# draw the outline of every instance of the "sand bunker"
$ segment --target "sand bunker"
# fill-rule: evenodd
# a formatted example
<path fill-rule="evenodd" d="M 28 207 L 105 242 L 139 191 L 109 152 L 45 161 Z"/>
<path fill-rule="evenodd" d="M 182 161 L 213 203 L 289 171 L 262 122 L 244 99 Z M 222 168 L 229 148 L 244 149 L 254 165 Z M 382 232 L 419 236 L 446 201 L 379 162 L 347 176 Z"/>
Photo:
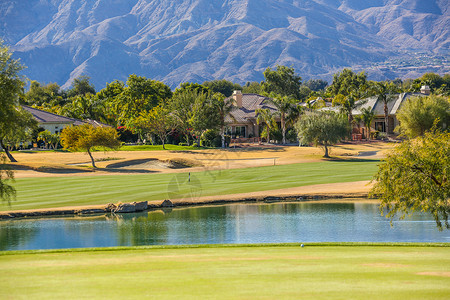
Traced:
<path fill-rule="evenodd" d="M 113 163 L 106 166 L 107 169 L 117 169 L 140 170 L 155 170 L 172 169 L 184 169 L 199 166 L 201 166 L 201 163 L 192 160 L 182 159 L 173 159 L 161 160 L 153 158 L 147 159 L 139 159 L 129 160 L 121 162 Z"/>

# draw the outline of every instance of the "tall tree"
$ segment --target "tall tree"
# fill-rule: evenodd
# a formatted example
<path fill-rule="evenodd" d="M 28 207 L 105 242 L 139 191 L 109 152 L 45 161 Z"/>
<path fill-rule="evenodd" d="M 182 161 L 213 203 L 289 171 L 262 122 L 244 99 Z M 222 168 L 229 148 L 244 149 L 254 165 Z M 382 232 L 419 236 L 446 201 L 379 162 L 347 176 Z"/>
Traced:
<path fill-rule="evenodd" d="M 296 100 L 290 96 L 283 96 L 273 93 L 268 94 L 270 101 L 277 109 L 280 116 L 281 129 L 282 135 L 282 144 L 286 144 L 286 123 L 288 115 L 298 113 L 296 102 Z"/>
<path fill-rule="evenodd" d="M 171 111 L 175 121 L 176 127 L 185 138 L 188 146 L 190 142 L 190 138 L 192 127 L 190 122 L 193 114 L 193 106 L 200 93 L 195 90 L 191 90 L 187 89 L 189 90 L 176 91 L 173 95 L 168 104 L 170 111 Z"/>
<path fill-rule="evenodd" d="M 0 122 L 0 145 L 4 150 L 6 155 L 11 162 L 17 162 L 9 150 L 13 148 L 22 142 L 26 142 L 30 140 L 33 130 L 37 128 L 38 123 L 30 113 L 20 107 L 16 107 L 9 115 L 12 121 L 10 122 Z"/>
<path fill-rule="evenodd" d="M 355 90 L 359 90 L 363 89 L 368 85 L 367 80 L 367 75 L 363 72 L 356 74 L 350 69 L 343 69 L 342 72 L 337 73 L 333 75 L 333 79 L 332 83 L 328 88 L 328 90 L 332 96 L 336 96 L 340 94 L 344 96 L 348 96 L 350 94 L 355 92 Z"/>
<path fill-rule="evenodd" d="M 233 115 L 231 113 L 235 108 L 236 107 L 232 98 L 225 98 L 224 94 L 218 93 L 217 93 L 213 95 L 213 104 L 216 108 L 218 115 L 218 123 L 219 125 L 221 138 L 222 148 L 225 148 L 225 131 L 227 124 L 226 120 L 229 118 L 234 119 Z"/>
<path fill-rule="evenodd" d="M 450 122 L 450 98 L 431 95 L 427 97 L 412 97 L 406 100 L 397 113 L 397 117 L 401 124 L 395 129 L 402 134 L 412 138 L 423 135 L 426 131 L 431 129 L 436 120 L 438 120 L 436 124 L 438 127 L 444 130 L 449 130 Z"/>
<path fill-rule="evenodd" d="M 262 123 L 265 124 L 265 129 L 267 138 L 267 142 L 270 143 L 270 133 L 271 129 L 276 127 L 277 126 L 274 114 L 270 109 L 257 109 L 255 110 L 256 116 L 256 121 L 258 125 Z"/>
<path fill-rule="evenodd" d="M 208 88 L 213 94 L 218 93 L 222 93 L 225 97 L 229 97 L 234 93 L 232 92 L 236 90 L 240 90 L 244 89 L 240 85 L 224 79 L 220 80 L 216 80 L 203 82 L 202 85 Z"/>
<path fill-rule="evenodd" d="M 274 93 L 283 97 L 287 96 L 298 100 L 302 99 L 300 90 L 302 82 L 302 77 L 296 74 L 294 68 L 278 65 L 274 71 L 269 67 L 263 72 L 265 80 L 262 85 L 263 91 L 267 93 Z"/>
<path fill-rule="evenodd" d="M 6 163 L 6 159 L 2 152 L 1 154 L 0 152 L 0 198 L 1 200 L 10 204 L 11 200 L 15 198 L 16 192 L 15 188 L 11 185 L 9 183 L 14 180 L 14 172 L 8 167 Z"/>
<path fill-rule="evenodd" d="M 108 127 L 95 127 L 89 124 L 66 127 L 61 133 L 61 143 L 65 149 L 68 149 L 72 151 L 84 151 L 89 155 L 92 163 L 92 167 L 96 169 L 95 161 L 91 153 L 94 147 L 116 150 L 122 145 L 118 139 L 118 133 L 114 128 Z"/>
<path fill-rule="evenodd" d="M 370 88 L 372 93 L 377 97 L 377 99 L 383 103 L 384 111 L 384 120 L 385 124 L 386 134 L 389 134 L 389 117 L 388 104 L 393 101 L 398 97 L 397 93 L 399 92 L 399 88 L 395 84 L 391 82 L 387 82 L 382 81 L 382 82 L 373 82 Z"/>
<path fill-rule="evenodd" d="M 263 94 L 262 83 L 256 82 L 247 82 L 243 87 L 243 88 L 242 92 L 248 94 Z"/>
<path fill-rule="evenodd" d="M 379 167 L 378 173 L 373 178 L 374 185 L 369 195 L 381 200 L 380 212 L 388 211 L 387 217 L 393 218 L 396 214 L 402 217 L 413 211 L 426 211 L 432 214 L 439 228 L 442 229 L 442 221 L 446 229 L 450 228 L 448 218 L 450 211 L 450 140 L 450 133 L 434 129 L 413 140 L 406 140 L 388 154 L 384 161 Z"/>
<path fill-rule="evenodd" d="M 87 94 L 94 94 L 96 93 L 94 85 L 90 83 L 90 77 L 88 76 L 83 75 L 74 79 L 73 83 L 72 84 L 72 88 L 67 91 L 68 97 L 73 97 L 78 95 L 82 95 L 83 96 Z"/>
<path fill-rule="evenodd" d="M 352 111 L 362 106 L 365 102 L 359 100 L 367 96 L 368 83 L 366 74 L 363 72 L 356 74 L 350 69 L 344 69 L 342 72 L 334 74 L 332 84 L 328 88 L 328 92 L 334 97 L 333 101 L 333 105 L 337 105 L 340 106 L 342 112 L 346 113 L 348 117 L 348 121 L 350 125 L 353 123 L 353 118 Z"/>
<path fill-rule="evenodd" d="M 173 118 L 171 114 L 166 105 L 161 103 L 161 104 L 155 107 L 149 111 L 142 111 L 139 116 L 134 123 L 134 128 L 141 132 L 151 133 L 157 135 L 161 141 L 164 150 L 167 138 L 172 131 L 174 127 L 174 123 Z"/>
<path fill-rule="evenodd" d="M 364 124 L 366 128 L 366 140 L 370 140 L 371 130 L 371 125 L 375 117 L 375 112 L 373 111 L 369 108 L 363 108 L 361 109 L 362 117 L 362 121 Z"/>
<path fill-rule="evenodd" d="M 320 79 L 309 79 L 305 84 L 309 89 L 313 91 L 317 91 L 324 90 L 328 84 L 328 82 L 324 80 Z"/>
<path fill-rule="evenodd" d="M 19 61 L 12 58 L 8 48 L 0 41 L 0 145 L 6 153 L 10 161 L 15 161 L 14 157 L 9 153 L 6 143 L 7 140 L 15 138 L 15 135 L 23 133 L 29 128 L 28 124 L 32 125 L 30 114 L 21 109 L 19 105 L 19 96 L 23 90 L 25 80 L 23 76 L 19 75 L 19 72 L 24 68 Z"/>
<path fill-rule="evenodd" d="M 214 100 L 211 93 L 199 93 L 195 100 L 194 104 L 192 108 L 192 114 L 191 118 L 189 122 L 192 128 L 192 131 L 196 136 L 198 140 L 198 145 L 200 145 L 200 139 L 202 135 L 206 130 L 211 129 L 217 129 L 220 123 L 219 114 L 217 108 L 214 104 Z"/>
<path fill-rule="evenodd" d="M 320 146 L 324 148 L 324 157 L 329 158 L 329 147 L 339 142 L 347 137 L 349 132 L 349 125 L 344 116 L 332 112 L 328 113 L 315 111 L 309 111 L 302 115 L 296 125 L 299 140 L 301 144 L 313 144 L 316 146 Z"/>

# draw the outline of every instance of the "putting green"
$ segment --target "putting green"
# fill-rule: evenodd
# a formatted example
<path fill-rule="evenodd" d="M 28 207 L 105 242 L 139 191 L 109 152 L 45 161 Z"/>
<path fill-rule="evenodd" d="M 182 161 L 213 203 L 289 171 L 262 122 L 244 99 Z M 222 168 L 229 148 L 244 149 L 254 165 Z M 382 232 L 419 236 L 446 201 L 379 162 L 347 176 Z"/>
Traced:
<path fill-rule="evenodd" d="M 225 195 L 279 189 L 319 184 L 361 181 L 370 180 L 377 169 L 378 161 L 329 161 L 240 169 L 214 170 L 191 173 L 190 182 L 188 173 L 93 176 L 28 178 L 17 179 L 14 185 L 17 190 L 17 201 L 12 202 L 11 207 L 4 203 L 0 204 L 0 211 L 13 210 L 47 208 L 101 204 L 122 202 L 145 201 L 217 195 Z"/>
<path fill-rule="evenodd" d="M 82 298 L 123 299 L 137 299 L 148 297 L 159 299 L 201 299 L 205 298 L 224 299 L 447 299 L 450 292 L 450 247 L 394 246 L 308 246 L 302 248 L 298 246 L 272 246 L 229 246 L 172 248 L 168 247 L 138 248 L 123 250 L 100 249 L 93 251 L 30 252 L 13 254 L 0 252 L 0 268 L 2 272 L 0 287 L 2 297 L 14 299 L 78 299 Z"/>

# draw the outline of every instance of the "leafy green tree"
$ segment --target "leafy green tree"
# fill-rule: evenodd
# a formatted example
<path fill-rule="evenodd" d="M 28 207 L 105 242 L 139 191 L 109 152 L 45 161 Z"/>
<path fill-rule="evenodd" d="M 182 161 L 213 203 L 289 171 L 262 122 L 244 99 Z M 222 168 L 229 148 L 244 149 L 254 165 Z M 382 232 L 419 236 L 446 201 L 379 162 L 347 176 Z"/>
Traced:
<path fill-rule="evenodd" d="M 299 75 L 295 74 L 295 69 L 290 67 L 284 66 L 277 66 L 275 71 L 269 67 L 263 72 L 265 80 L 262 86 L 264 92 L 269 94 L 274 93 L 283 97 L 291 97 L 298 100 L 302 98 L 300 90 L 302 83 L 302 79 Z"/>
<path fill-rule="evenodd" d="M 202 135 L 206 130 L 211 129 L 216 129 L 220 123 L 219 116 L 217 108 L 214 104 L 214 100 L 210 93 L 199 93 L 196 98 L 194 104 L 192 108 L 192 115 L 189 121 L 192 129 L 192 133 L 194 133 L 198 140 L 198 144 L 200 145 L 200 139 Z"/>
<path fill-rule="evenodd" d="M 366 128 L 366 139 L 369 140 L 371 136 L 371 125 L 375 117 L 375 112 L 373 111 L 369 108 L 362 108 L 361 111 L 362 122 L 363 122 Z"/>
<path fill-rule="evenodd" d="M 57 106 L 61 106 L 67 103 L 67 95 L 65 91 L 61 89 L 57 83 L 50 83 L 46 85 L 42 85 L 36 81 L 31 81 L 30 88 L 24 95 L 22 103 L 26 105 L 31 105 L 40 107 L 51 108 Z"/>
<path fill-rule="evenodd" d="M 190 136 L 192 129 L 191 122 L 190 124 L 193 113 L 193 107 L 196 100 L 199 94 L 196 90 L 191 90 L 188 89 L 180 91 L 174 93 L 168 104 L 170 110 L 174 118 L 176 127 L 179 131 L 185 138 L 188 146 L 190 142 Z"/>
<path fill-rule="evenodd" d="M 424 133 L 424 135 L 412 140 L 405 140 L 391 152 L 380 166 L 378 172 L 373 178 L 374 185 L 369 196 L 380 198 L 381 202 L 380 212 L 387 210 L 387 217 L 393 219 L 396 214 L 402 218 L 413 211 L 426 211 L 432 214 L 439 228 L 442 229 L 442 221 L 446 228 L 450 228 L 448 221 L 448 216 L 450 212 L 450 133 L 434 129 Z"/>
<path fill-rule="evenodd" d="M 426 131 L 431 129 L 436 120 L 439 120 L 436 125 L 443 130 L 448 130 L 450 122 L 450 98 L 442 97 L 432 95 L 427 97 L 412 97 L 406 100 L 397 113 L 397 117 L 400 123 L 400 125 L 395 129 L 402 134 L 412 138 L 423 135 Z"/>
<path fill-rule="evenodd" d="M 340 106 L 342 112 L 347 114 L 349 124 L 353 124 L 353 118 L 352 111 L 362 106 L 365 102 L 360 100 L 367 96 L 368 83 L 367 81 L 366 74 L 363 72 L 356 74 L 350 69 L 344 69 L 343 71 L 334 75 L 332 84 L 328 88 L 328 92 L 334 97 L 333 101 L 333 105 Z"/>
<path fill-rule="evenodd" d="M 273 128 L 277 127 L 277 123 L 276 122 L 274 113 L 269 109 L 257 109 L 255 110 L 256 116 L 256 121 L 258 125 L 262 123 L 265 124 L 265 128 L 263 134 L 261 135 L 266 136 L 268 144 L 269 142 L 270 144 L 270 133 Z"/>
<path fill-rule="evenodd" d="M 12 149 L 16 146 L 27 141 L 31 140 L 33 130 L 37 128 L 37 122 L 29 112 L 25 110 L 18 106 L 10 115 L 12 120 L 9 124 L 0 122 L 0 145 L 3 149 L 8 158 L 12 163 L 17 161 L 13 156 L 10 151 Z"/>
<path fill-rule="evenodd" d="M 318 91 L 323 90 L 327 87 L 328 83 L 327 81 L 320 79 L 309 79 L 305 84 L 310 90 L 314 91 Z"/>
<path fill-rule="evenodd" d="M 316 146 L 320 146 L 324 148 L 324 157 L 329 158 L 329 147 L 348 137 L 349 131 L 349 124 L 343 115 L 337 114 L 332 112 L 328 113 L 315 111 L 309 111 L 302 115 L 298 122 L 296 123 L 296 127 L 300 144 L 313 144 Z"/>
<path fill-rule="evenodd" d="M 434 73 L 429 72 L 431 73 L 426 73 L 424 74 L 419 78 L 421 86 L 422 85 L 428 85 L 430 88 L 432 92 L 433 92 L 440 88 L 445 83 L 444 79 L 438 74 Z"/>
<path fill-rule="evenodd" d="M 106 99 L 104 104 L 106 111 L 108 123 L 117 126 L 132 126 L 134 119 L 138 117 L 141 112 L 145 111 L 149 111 L 160 103 L 165 103 L 172 97 L 172 91 L 168 86 L 161 82 L 132 74 L 128 79 L 125 87 L 122 82 L 116 81 L 110 84 L 98 94 L 98 99 Z"/>
<path fill-rule="evenodd" d="M 121 81 L 117 80 L 110 83 L 107 83 L 106 87 L 97 93 L 96 95 L 99 100 L 105 108 L 103 114 L 103 118 L 106 123 L 115 127 L 118 127 L 119 123 L 119 120 L 125 118 L 123 117 L 122 102 L 116 101 L 118 96 L 122 94 L 125 88 L 125 83 Z"/>
<path fill-rule="evenodd" d="M 1 200 L 10 204 L 11 200 L 15 199 L 16 192 L 15 188 L 11 185 L 8 183 L 14 180 L 14 172 L 9 168 L 8 167 L 6 163 L 6 159 L 3 153 L 0 153 L 0 198 Z"/>
<path fill-rule="evenodd" d="M 240 90 L 244 89 L 240 85 L 224 79 L 220 80 L 216 80 L 203 82 L 202 85 L 208 88 L 213 94 L 218 93 L 222 93 L 225 97 L 229 97 L 234 93 L 232 92 L 236 90 Z"/>
<path fill-rule="evenodd" d="M 363 72 L 356 74 L 350 69 L 343 69 L 342 72 L 337 73 L 333 75 L 333 79 L 332 83 L 328 88 L 328 90 L 332 96 L 342 95 L 345 97 L 359 90 L 363 90 L 368 84 L 367 79 L 367 75 Z"/>
<path fill-rule="evenodd" d="M 8 144 L 15 142 L 20 138 L 25 136 L 28 130 L 32 128 L 36 122 L 29 113 L 23 110 L 19 105 L 19 95 L 21 95 L 25 84 L 25 79 L 18 73 L 24 68 L 19 61 L 12 58 L 8 48 L 0 41 L 0 145 L 3 149 L 11 162 L 15 162 L 16 161 L 8 150 Z"/>
<path fill-rule="evenodd" d="M 247 82 L 244 86 L 242 92 L 248 94 L 262 94 L 263 92 L 262 88 L 262 84 L 258 82 Z"/>
<path fill-rule="evenodd" d="M 139 116 L 134 123 L 134 128 L 141 132 L 150 133 L 154 134 L 158 136 L 162 143 L 163 149 L 165 149 L 165 144 L 167 139 L 169 135 L 173 130 L 174 126 L 174 122 L 173 117 L 168 109 L 164 104 L 160 104 L 149 111 L 142 111 Z"/>
<path fill-rule="evenodd" d="M 66 127 L 61 133 L 61 142 L 64 148 L 73 151 L 84 151 L 90 156 L 93 168 L 96 168 L 94 159 L 91 152 L 92 152 L 94 148 L 99 148 L 116 150 L 122 145 L 118 139 L 118 133 L 114 128 L 108 127 L 95 127 L 89 124 Z"/>
<path fill-rule="evenodd" d="M 84 95 L 88 94 L 92 94 L 94 95 L 96 93 L 94 85 L 90 83 L 90 77 L 88 76 L 83 75 L 74 79 L 72 83 L 72 87 L 67 92 L 68 97 L 72 97 L 80 95 L 84 96 Z"/>
<path fill-rule="evenodd" d="M 397 98 L 397 94 L 400 90 L 394 83 L 390 82 L 385 82 L 374 82 L 370 88 L 371 89 L 371 93 L 375 95 L 379 101 L 383 102 L 384 112 L 384 119 L 386 131 L 387 135 L 389 132 L 389 123 L 388 104 L 393 101 Z"/>
<path fill-rule="evenodd" d="M 179 87 L 175 89 L 174 94 L 175 95 L 179 93 L 182 93 L 186 91 L 193 91 L 197 93 L 197 94 L 202 93 L 208 93 L 210 92 L 209 88 L 201 84 L 196 83 L 184 82 L 186 83 L 181 83 Z"/>

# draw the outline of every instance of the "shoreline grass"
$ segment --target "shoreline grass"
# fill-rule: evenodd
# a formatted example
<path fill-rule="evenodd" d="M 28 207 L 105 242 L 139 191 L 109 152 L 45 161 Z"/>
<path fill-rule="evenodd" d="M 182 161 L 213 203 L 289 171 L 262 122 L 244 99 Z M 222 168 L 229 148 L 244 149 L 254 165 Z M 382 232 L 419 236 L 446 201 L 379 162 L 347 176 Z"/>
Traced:
<path fill-rule="evenodd" d="M 226 195 L 321 184 L 351 182 L 366 180 L 370 180 L 376 171 L 378 163 L 377 161 L 323 161 L 317 162 L 248 168 L 244 169 L 209 170 L 198 172 L 192 172 L 189 180 L 189 172 L 169 174 L 151 174 L 94 176 L 52 177 L 30 178 L 18 178 L 13 185 L 17 190 L 17 200 L 12 202 L 11 207 L 4 203 L 0 204 L 0 211 L 5 211 L 90 205 L 98 205 L 110 203 L 172 199 L 193 199 L 203 196 Z"/>
<path fill-rule="evenodd" d="M 0 256 L 5 255 L 38 254 L 60 253 L 83 252 L 123 251 L 149 250 L 172 249 L 195 249 L 218 248 L 250 248 L 273 247 L 301 247 L 302 244 L 306 247 L 450 247 L 450 243 L 430 243 L 412 242 L 408 243 L 402 242 L 396 243 L 398 242 L 313 242 L 309 243 L 268 243 L 245 244 L 203 244 L 181 245 L 158 245 L 136 246 L 97 247 L 85 248 L 48 249 L 26 250 L 14 250 L 0 251 Z"/>

